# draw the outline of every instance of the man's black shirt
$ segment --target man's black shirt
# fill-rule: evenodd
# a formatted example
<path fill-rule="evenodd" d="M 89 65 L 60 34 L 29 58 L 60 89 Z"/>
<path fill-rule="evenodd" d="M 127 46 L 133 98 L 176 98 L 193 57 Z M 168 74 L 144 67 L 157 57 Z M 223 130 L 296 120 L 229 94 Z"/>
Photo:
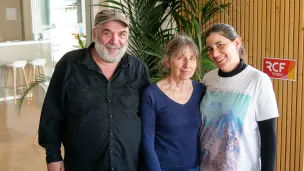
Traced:
<path fill-rule="evenodd" d="M 104 171 L 108 170 L 127 171 L 134 171 L 138 170 L 138 157 L 140 146 L 140 135 L 141 130 L 139 114 L 139 108 L 140 94 L 141 90 L 149 84 L 149 79 L 147 67 L 143 62 L 136 57 L 125 54 L 115 71 L 111 80 L 107 80 L 101 70 L 92 58 L 91 50 L 94 44 L 91 44 L 88 49 L 84 49 L 72 51 L 66 54 L 57 64 L 47 92 L 42 110 L 39 131 L 39 144 L 46 149 L 47 157 L 47 163 L 55 162 L 62 160 L 60 149 L 62 141 L 65 151 L 64 163 L 66 171 Z"/>

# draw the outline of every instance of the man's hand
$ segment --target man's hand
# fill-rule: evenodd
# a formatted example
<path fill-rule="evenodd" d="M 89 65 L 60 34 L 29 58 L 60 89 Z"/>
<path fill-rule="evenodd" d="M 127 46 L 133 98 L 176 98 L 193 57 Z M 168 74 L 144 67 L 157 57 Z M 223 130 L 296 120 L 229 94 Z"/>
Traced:
<path fill-rule="evenodd" d="M 47 167 L 48 171 L 64 171 L 65 169 L 64 170 L 64 165 L 63 161 L 58 161 L 60 162 L 54 162 L 47 164 Z"/>

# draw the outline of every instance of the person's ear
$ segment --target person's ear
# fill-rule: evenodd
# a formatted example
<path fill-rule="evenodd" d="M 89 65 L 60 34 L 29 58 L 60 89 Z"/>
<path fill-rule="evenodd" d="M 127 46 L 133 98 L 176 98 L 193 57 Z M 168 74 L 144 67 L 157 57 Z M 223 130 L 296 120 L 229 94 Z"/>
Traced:
<path fill-rule="evenodd" d="M 92 33 L 92 38 L 93 42 L 95 40 L 97 40 L 97 28 L 95 26 L 92 30 L 93 35 Z"/>
<path fill-rule="evenodd" d="M 170 61 L 167 55 L 164 57 L 164 61 L 167 67 L 170 68 L 171 66 Z"/>
<path fill-rule="evenodd" d="M 242 41 L 241 37 L 237 37 L 234 41 L 237 48 L 238 49 L 240 49 L 242 45 Z"/>

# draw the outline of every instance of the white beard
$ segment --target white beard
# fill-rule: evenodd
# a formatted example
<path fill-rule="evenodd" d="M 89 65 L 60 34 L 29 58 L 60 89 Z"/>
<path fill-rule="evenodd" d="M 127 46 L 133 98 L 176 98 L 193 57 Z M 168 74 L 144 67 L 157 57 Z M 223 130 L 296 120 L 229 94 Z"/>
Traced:
<path fill-rule="evenodd" d="M 95 47 L 96 51 L 100 58 L 106 62 L 110 63 L 114 63 L 119 62 L 124 55 L 127 49 L 128 44 L 127 43 L 123 46 L 111 45 L 103 45 L 101 44 L 97 41 L 95 41 Z M 120 48 L 119 53 L 116 55 L 110 55 L 107 50 L 107 48 Z"/>

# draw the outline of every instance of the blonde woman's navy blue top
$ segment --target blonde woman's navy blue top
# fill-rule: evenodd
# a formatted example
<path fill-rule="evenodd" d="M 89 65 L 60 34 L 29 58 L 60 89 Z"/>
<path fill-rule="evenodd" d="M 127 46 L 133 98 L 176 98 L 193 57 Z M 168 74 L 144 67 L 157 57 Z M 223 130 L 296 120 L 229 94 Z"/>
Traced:
<path fill-rule="evenodd" d="M 142 138 L 142 149 L 144 160 L 143 171 L 189 171 L 198 167 L 199 165 L 199 130 L 201 126 L 201 115 L 199 109 L 200 102 L 205 93 L 206 88 L 203 84 L 193 81 L 193 85 L 194 89 L 191 97 L 186 104 L 179 104 L 172 100 L 162 92 L 156 84 L 152 84 L 143 91 L 141 102 Z"/>

